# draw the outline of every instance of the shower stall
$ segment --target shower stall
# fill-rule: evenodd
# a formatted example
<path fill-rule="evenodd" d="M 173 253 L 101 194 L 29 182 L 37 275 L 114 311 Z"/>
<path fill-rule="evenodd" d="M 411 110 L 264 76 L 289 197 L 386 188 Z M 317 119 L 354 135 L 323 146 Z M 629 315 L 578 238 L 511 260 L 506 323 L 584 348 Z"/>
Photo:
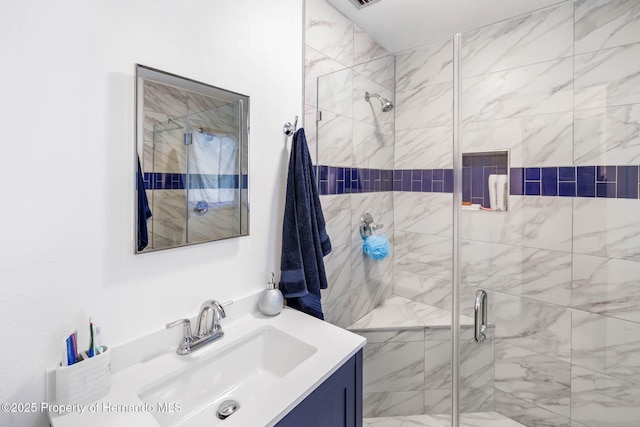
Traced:
<path fill-rule="evenodd" d="M 307 76 L 323 59 L 325 71 L 307 83 L 307 129 L 316 124 L 315 141 L 321 199 L 334 249 L 326 259 L 330 285 L 322 297 L 326 320 L 368 337 L 364 355 L 364 425 L 629 427 L 640 425 L 640 237 L 639 195 L 640 125 L 640 5 L 634 0 L 575 0 L 562 3 L 395 54 L 372 48 L 358 58 L 356 43 L 364 34 L 353 29 L 353 65 L 344 66 L 329 41 L 323 51 L 312 35 L 307 37 Z M 358 223 L 364 213 L 370 213 L 391 241 L 392 255 L 381 262 L 363 255 Z M 350 28 L 343 15 L 333 15 L 316 1 L 307 0 L 307 23 L 332 20 L 333 28 Z"/>

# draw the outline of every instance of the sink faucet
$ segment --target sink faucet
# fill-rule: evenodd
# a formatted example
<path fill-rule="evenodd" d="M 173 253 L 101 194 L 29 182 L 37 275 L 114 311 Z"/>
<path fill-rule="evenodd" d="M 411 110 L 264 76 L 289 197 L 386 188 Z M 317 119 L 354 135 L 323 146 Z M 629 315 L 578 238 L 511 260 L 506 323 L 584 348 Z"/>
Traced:
<path fill-rule="evenodd" d="M 223 307 L 233 303 L 231 301 L 221 304 L 215 300 L 211 299 L 205 301 L 200 308 L 196 327 L 193 333 L 191 329 L 191 323 L 189 319 L 180 319 L 165 325 L 167 329 L 181 325 L 183 326 L 183 335 L 176 351 L 178 355 L 186 355 L 191 353 L 198 349 L 203 347 L 210 343 L 222 338 L 225 334 L 222 330 L 220 322 L 227 316 Z"/>

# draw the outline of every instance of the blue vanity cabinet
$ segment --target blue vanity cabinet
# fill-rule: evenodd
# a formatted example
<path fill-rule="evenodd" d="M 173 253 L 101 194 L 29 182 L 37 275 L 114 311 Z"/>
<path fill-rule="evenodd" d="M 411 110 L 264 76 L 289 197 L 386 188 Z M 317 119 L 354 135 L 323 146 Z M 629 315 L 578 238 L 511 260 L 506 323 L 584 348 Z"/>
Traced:
<path fill-rule="evenodd" d="M 361 349 L 299 404 L 286 415 L 281 421 L 277 423 L 275 427 L 362 427 L 363 422 L 362 401 L 362 349 Z"/>

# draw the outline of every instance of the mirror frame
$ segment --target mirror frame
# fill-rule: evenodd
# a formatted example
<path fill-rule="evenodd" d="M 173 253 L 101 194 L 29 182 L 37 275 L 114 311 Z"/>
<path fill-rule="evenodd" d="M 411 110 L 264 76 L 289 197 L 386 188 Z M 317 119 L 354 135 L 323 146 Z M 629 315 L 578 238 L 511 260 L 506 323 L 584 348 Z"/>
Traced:
<path fill-rule="evenodd" d="M 224 89 L 195 80 L 135 63 L 135 106 L 134 181 L 134 254 L 150 253 L 175 248 L 194 245 L 244 236 L 248 236 L 250 232 L 249 181 L 249 128 L 250 96 Z M 138 250 L 138 158 L 142 166 L 142 172 L 144 176 L 145 113 L 144 104 L 144 81 L 149 81 L 223 101 L 234 102 L 242 101 L 242 115 L 240 119 L 239 146 L 238 152 L 240 169 L 238 180 L 239 200 L 240 212 L 236 220 L 240 222 L 239 233 L 224 237 L 200 240 L 196 242 L 187 242 L 159 248 L 151 248 L 151 242 L 142 250 Z"/>

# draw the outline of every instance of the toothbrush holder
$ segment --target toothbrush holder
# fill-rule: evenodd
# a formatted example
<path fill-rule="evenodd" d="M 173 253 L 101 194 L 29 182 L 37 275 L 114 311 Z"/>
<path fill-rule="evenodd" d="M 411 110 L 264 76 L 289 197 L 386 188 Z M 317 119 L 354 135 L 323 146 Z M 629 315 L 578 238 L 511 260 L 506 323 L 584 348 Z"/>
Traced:
<path fill-rule="evenodd" d="M 111 373 L 110 361 L 111 353 L 105 345 L 104 351 L 96 356 L 86 359 L 69 366 L 56 366 L 56 404 L 87 404 L 93 402 L 108 394 L 110 387 L 110 371 Z"/>

